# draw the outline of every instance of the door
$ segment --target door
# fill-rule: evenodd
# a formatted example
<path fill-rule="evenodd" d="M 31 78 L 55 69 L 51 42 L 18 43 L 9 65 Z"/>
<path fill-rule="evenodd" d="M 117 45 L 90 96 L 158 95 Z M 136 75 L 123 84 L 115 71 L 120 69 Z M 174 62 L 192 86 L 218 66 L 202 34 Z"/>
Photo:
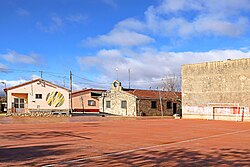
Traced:
<path fill-rule="evenodd" d="M 177 113 L 177 103 L 173 103 L 173 115 Z"/>
<path fill-rule="evenodd" d="M 14 108 L 15 112 L 24 113 L 25 111 L 25 99 L 21 98 L 14 98 Z"/>

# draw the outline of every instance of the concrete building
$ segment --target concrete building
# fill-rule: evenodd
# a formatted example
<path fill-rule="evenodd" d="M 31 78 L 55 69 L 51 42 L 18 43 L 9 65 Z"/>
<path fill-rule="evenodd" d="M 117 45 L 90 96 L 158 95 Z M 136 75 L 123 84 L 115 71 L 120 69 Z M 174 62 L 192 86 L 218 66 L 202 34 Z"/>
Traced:
<path fill-rule="evenodd" d="M 180 113 L 181 108 L 180 104 L 181 104 L 181 92 L 170 92 L 154 90 L 127 89 L 125 89 L 121 86 L 121 82 L 117 81 L 114 81 L 111 86 L 110 90 L 102 94 L 99 101 L 100 112 L 124 116 L 159 116 L 164 115 L 162 116 L 172 115 L 176 113 Z"/>
<path fill-rule="evenodd" d="M 102 93 L 106 91 L 107 90 L 93 89 L 86 89 L 82 90 L 76 91 L 72 93 L 72 101 L 73 111 L 82 112 L 99 112 L 99 98 L 102 94 Z"/>
<path fill-rule="evenodd" d="M 69 90 L 42 79 L 37 79 L 15 86 L 4 89 L 7 94 L 7 101 L 8 113 L 22 113 L 43 112 L 59 112 L 64 112 L 68 113 L 69 109 Z"/>
<path fill-rule="evenodd" d="M 250 121 L 250 115 L 249 111 L 250 103 L 250 59 L 240 59 L 236 60 L 229 60 L 213 62 L 209 62 L 182 66 L 182 112 L 183 118 L 197 118 L 206 119 L 225 120 L 246 121 Z"/>

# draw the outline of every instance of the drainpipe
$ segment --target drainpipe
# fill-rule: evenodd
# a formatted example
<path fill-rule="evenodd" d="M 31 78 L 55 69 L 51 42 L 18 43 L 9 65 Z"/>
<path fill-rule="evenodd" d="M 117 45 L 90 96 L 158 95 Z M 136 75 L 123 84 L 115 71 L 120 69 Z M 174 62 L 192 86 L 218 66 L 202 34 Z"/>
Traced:
<path fill-rule="evenodd" d="M 106 95 L 106 91 L 104 94 L 103 92 L 102 105 L 102 111 L 104 114 L 104 107 L 105 107 L 104 103 Z"/>
<path fill-rule="evenodd" d="M 137 116 L 141 116 L 140 111 L 140 109 L 139 104 L 140 106 L 139 102 L 140 104 L 140 99 L 137 100 L 138 105 L 137 103 L 138 107 L 138 112 Z"/>

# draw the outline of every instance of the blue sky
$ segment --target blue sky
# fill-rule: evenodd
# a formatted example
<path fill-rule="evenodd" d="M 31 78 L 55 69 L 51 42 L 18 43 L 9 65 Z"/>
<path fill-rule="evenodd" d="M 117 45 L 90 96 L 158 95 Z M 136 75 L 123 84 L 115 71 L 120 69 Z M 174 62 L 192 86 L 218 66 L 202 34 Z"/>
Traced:
<path fill-rule="evenodd" d="M 162 79 L 174 73 L 180 76 L 181 65 L 209 61 L 242 58 L 249 58 L 250 36 L 250 0 L 172 0 L 53 0 L 8 0 L 0 2 L 0 81 L 5 82 L 10 86 L 39 77 L 39 71 L 43 71 L 43 78 L 62 85 L 68 86 L 69 70 L 73 71 L 74 89 L 80 89 L 86 87 L 108 88 L 110 83 L 118 77 L 126 88 L 128 81 L 128 69 L 131 68 L 131 76 L 132 86 L 143 88 L 160 83 Z"/>

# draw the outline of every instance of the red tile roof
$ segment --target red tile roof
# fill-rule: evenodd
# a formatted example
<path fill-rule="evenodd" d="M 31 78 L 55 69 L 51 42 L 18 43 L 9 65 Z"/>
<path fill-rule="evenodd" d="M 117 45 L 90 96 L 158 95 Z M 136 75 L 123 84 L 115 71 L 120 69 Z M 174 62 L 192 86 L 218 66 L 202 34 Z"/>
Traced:
<path fill-rule="evenodd" d="M 106 90 L 98 89 L 88 88 L 90 89 L 85 89 L 72 92 L 72 96 L 74 97 L 85 94 L 93 92 L 94 93 L 99 93 L 106 92 Z"/>
<path fill-rule="evenodd" d="M 161 97 L 162 98 L 173 99 L 177 99 L 177 98 L 181 99 L 181 92 L 164 91 L 152 90 L 146 90 L 134 89 L 131 89 L 127 90 L 123 90 L 130 94 L 134 95 L 139 98 L 144 98 L 159 99 L 160 95 Z"/>

